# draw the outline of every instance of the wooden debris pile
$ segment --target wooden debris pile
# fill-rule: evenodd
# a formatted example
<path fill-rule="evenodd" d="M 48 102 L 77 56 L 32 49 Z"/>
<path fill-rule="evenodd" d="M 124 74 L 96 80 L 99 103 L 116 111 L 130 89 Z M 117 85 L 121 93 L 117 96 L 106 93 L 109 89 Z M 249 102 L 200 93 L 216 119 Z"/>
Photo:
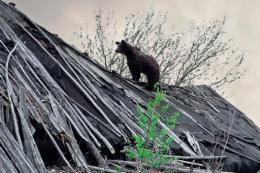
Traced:
<path fill-rule="evenodd" d="M 133 133 L 145 136 L 144 131 L 137 125 L 136 110 L 137 103 L 145 108 L 147 101 L 155 95 L 145 90 L 141 86 L 135 85 L 119 76 L 107 71 L 53 34 L 47 31 L 32 21 L 13 6 L 8 6 L 0 0 L 0 164 L 0 172 L 4 173 L 29 172 L 47 172 L 46 166 L 62 165 L 71 170 L 75 168 L 81 168 L 88 172 L 94 171 L 117 172 L 115 168 L 120 166 L 124 172 L 135 172 L 137 163 L 125 160 L 124 154 L 120 152 L 128 142 Z M 254 170 L 259 169 L 260 157 L 260 130 L 246 116 L 208 87 L 203 86 L 180 88 L 165 86 L 164 88 L 167 93 L 164 103 L 171 105 L 169 115 L 176 110 L 182 114 L 175 129 L 166 128 L 164 116 L 160 119 L 159 126 L 167 131 L 175 140 L 171 150 L 181 159 L 169 165 L 164 165 L 161 171 L 170 170 L 180 172 L 189 172 L 192 168 L 194 172 L 203 172 L 223 168 L 223 170 L 232 171 L 248 169 Z"/>

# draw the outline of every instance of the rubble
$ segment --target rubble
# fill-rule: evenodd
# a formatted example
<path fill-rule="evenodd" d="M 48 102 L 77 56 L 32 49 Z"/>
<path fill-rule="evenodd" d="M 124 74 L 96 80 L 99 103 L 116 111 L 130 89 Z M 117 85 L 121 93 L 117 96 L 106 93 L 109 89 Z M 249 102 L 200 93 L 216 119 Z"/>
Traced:
<path fill-rule="evenodd" d="M 146 135 L 137 123 L 136 110 L 137 103 L 145 109 L 147 101 L 154 97 L 154 93 L 145 90 L 143 86 L 134 84 L 129 80 L 107 70 L 89 58 L 87 54 L 83 54 L 66 43 L 54 34 L 49 32 L 31 20 L 19 10 L 0 1 L 0 163 L 0 169 L 1 173 L 32 172 L 52 172 L 51 166 L 60 168 L 66 167 L 66 171 L 75 171 L 76 167 L 88 172 L 116 172 L 115 167 L 121 167 L 123 171 L 134 172 L 136 163 L 127 161 L 121 151 L 125 145 L 129 145 L 129 141 L 132 134 Z M 176 111 L 182 113 L 174 130 L 169 128 L 165 125 L 164 116 L 160 119 L 159 126 L 166 129 L 169 135 L 175 138 L 171 148 L 172 153 L 179 155 L 179 161 L 170 165 L 165 165 L 162 171 L 191 172 L 204 172 L 216 170 L 235 172 L 257 172 L 260 167 L 260 129 L 240 111 L 209 87 L 205 86 L 196 86 L 178 87 L 163 85 L 162 89 L 167 93 L 164 103 L 170 106 L 169 115 Z M 124 165 L 131 164 L 131 169 Z"/>

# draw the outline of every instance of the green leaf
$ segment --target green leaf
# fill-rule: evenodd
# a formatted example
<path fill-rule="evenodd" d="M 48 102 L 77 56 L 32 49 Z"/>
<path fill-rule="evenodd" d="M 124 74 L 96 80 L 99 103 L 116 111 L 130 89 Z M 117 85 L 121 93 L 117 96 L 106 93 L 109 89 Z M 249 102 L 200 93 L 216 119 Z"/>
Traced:
<path fill-rule="evenodd" d="M 169 105 L 164 105 L 161 109 L 162 114 L 163 113 L 166 113 L 168 110 L 169 109 Z"/>
<path fill-rule="evenodd" d="M 143 147 L 144 142 L 140 136 L 136 135 L 135 134 L 134 139 L 136 143 L 136 145 L 135 145 L 137 149 L 139 149 Z"/>
<path fill-rule="evenodd" d="M 167 126 L 171 129 L 175 126 L 177 119 L 180 115 L 180 113 L 179 112 L 175 112 L 171 117 L 167 119 Z"/>
<path fill-rule="evenodd" d="M 143 151 L 143 155 L 142 155 L 144 159 L 151 159 L 152 155 L 153 155 L 152 151 L 148 149 L 144 149 Z"/>
<path fill-rule="evenodd" d="M 136 159 L 136 155 L 137 155 L 135 151 L 133 150 L 128 150 L 127 155 L 127 157 L 131 160 L 132 160 Z"/>
<path fill-rule="evenodd" d="M 168 134 L 166 130 L 164 129 L 162 129 L 160 133 L 160 136 L 159 137 L 161 140 Z"/>

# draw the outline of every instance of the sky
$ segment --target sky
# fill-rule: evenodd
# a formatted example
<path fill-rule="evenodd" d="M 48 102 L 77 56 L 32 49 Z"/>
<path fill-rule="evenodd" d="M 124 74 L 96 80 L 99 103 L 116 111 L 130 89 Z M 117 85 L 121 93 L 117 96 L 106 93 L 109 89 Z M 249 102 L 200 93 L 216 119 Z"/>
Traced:
<path fill-rule="evenodd" d="M 93 13 L 96 9 L 101 9 L 105 11 L 112 11 L 116 12 L 116 17 L 120 20 L 129 13 L 134 13 L 138 11 L 144 11 L 152 8 L 156 10 L 163 10 L 168 11 L 168 22 L 181 28 L 186 25 L 191 21 L 198 21 L 220 19 L 227 18 L 226 23 L 226 30 L 230 36 L 233 36 L 237 47 L 241 50 L 246 53 L 246 58 L 245 65 L 248 71 L 241 80 L 235 82 L 226 88 L 226 92 L 229 97 L 228 100 L 239 109 L 242 111 L 260 127 L 260 116 L 259 112 L 260 104 L 260 56 L 260 46 L 259 42 L 260 36 L 260 0 L 12 0 L 17 4 L 17 8 L 27 15 L 33 20 L 50 31 L 57 34 L 62 38 L 69 43 L 77 46 L 77 41 L 73 33 L 80 26 L 93 25 L 94 18 Z"/>

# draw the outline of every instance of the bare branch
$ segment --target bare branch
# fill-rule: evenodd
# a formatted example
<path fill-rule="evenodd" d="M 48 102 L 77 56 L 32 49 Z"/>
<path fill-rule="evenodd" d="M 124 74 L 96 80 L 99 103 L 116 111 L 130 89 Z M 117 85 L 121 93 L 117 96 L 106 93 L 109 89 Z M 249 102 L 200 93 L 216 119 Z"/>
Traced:
<path fill-rule="evenodd" d="M 142 13 L 140 12 L 126 16 L 123 24 L 118 24 L 114 19 L 114 12 L 109 12 L 105 14 L 99 9 L 95 14 L 95 20 L 96 24 L 92 31 L 87 28 L 84 32 L 81 26 L 80 31 L 75 33 L 81 44 L 83 49 L 94 59 L 104 66 L 107 70 L 114 71 L 125 77 L 131 77 L 127 66 L 125 57 L 119 55 L 114 52 L 116 39 L 120 35 L 130 43 L 141 48 L 142 51 L 154 57 L 158 62 L 160 66 L 161 74 L 160 78 L 161 82 L 165 82 L 179 86 L 183 85 L 198 84 L 204 84 L 209 85 L 216 89 L 229 84 L 241 78 L 244 73 L 242 66 L 244 55 L 235 49 L 232 37 L 229 37 L 224 30 L 226 19 L 207 22 L 201 24 L 191 23 L 187 29 L 181 32 L 174 32 L 167 27 L 167 12 L 156 12 L 152 10 Z"/>

